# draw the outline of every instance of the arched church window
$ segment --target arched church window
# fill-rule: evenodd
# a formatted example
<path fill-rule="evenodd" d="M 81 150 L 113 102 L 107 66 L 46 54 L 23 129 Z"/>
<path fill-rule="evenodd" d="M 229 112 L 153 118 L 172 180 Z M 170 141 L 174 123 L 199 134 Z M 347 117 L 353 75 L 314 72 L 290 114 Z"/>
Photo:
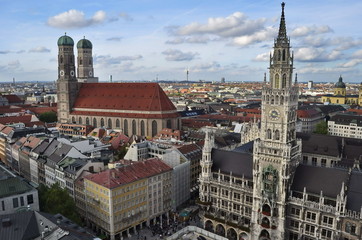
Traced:
<path fill-rule="evenodd" d="M 279 88 L 280 84 L 279 83 L 279 74 L 275 74 L 275 88 Z"/>
<path fill-rule="evenodd" d="M 86 121 L 86 125 L 90 125 L 89 118 L 87 116 Z"/>
<path fill-rule="evenodd" d="M 267 103 L 269 103 L 269 95 L 267 95 L 266 98 Z"/>
<path fill-rule="evenodd" d="M 280 98 L 280 104 L 283 104 L 284 100 L 284 97 L 282 95 Z"/>
<path fill-rule="evenodd" d="M 274 97 L 271 97 L 271 104 L 274 104 Z"/>
<path fill-rule="evenodd" d="M 136 132 L 136 121 L 134 120 L 132 120 L 132 134 L 134 135 L 138 134 Z"/>
<path fill-rule="evenodd" d="M 143 120 L 141 120 L 141 136 L 145 136 L 145 125 Z"/>
<path fill-rule="evenodd" d="M 116 119 L 116 128 L 120 128 L 120 120 L 118 119 Z"/>
<path fill-rule="evenodd" d="M 272 138 L 272 134 L 270 129 L 268 129 L 267 132 L 267 139 L 271 139 Z"/>
<path fill-rule="evenodd" d="M 275 133 L 275 140 L 280 140 L 280 134 L 279 130 L 276 130 Z"/>
<path fill-rule="evenodd" d="M 95 127 L 96 129 L 97 125 L 97 121 L 95 117 L 93 120 L 93 127 Z"/>
<path fill-rule="evenodd" d="M 171 120 L 169 120 L 171 119 L 167 120 L 166 125 L 167 128 L 171 129 L 172 128 L 171 124 Z"/>
<path fill-rule="evenodd" d="M 104 119 L 102 117 L 101 120 L 100 127 L 104 127 L 105 126 L 104 121 Z"/>
<path fill-rule="evenodd" d="M 72 123 L 76 123 L 75 118 L 73 115 L 72 119 Z"/>
<path fill-rule="evenodd" d="M 124 125 L 123 130 L 124 134 L 128 136 L 128 122 L 126 118 L 124 121 Z"/>
<path fill-rule="evenodd" d="M 82 58 L 79 59 L 79 64 L 82 65 Z"/>
<path fill-rule="evenodd" d="M 110 117 L 108 120 L 108 128 L 112 128 L 112 121 Z"/>
<path fill-rule="evenodd" d="M 286 78 L 287 80 L 286 74 L 283 74 L 282 81 L 282 88 L 285 88 L 286 86 L 286 80 L 287 82 Z"/>
<path fill-rule="evenodd" d="M 286 57 L 286 53 L 285 49 L 283 49 L 283 53 L 282 60 L 285 61 Z"/>
<path fill-rule="evenodd" d="M 82 124 L 82 119 L 83 118 L 79 117 L 79 122 L 78 120 L 79 124 Z"/>
<path fill-rule="evenodd" d="M 279 95 L 275 96 L 275 103 L 278 104 L 279 102 L 279 96 L 277 96 Z"/>
<path fill-rule="evenodd" d="M 152 137 L 156 135 L 158 133 L 157 126 L 158 128 L 156 120 L 153 120 L 152 123 Z"/>
<path fill-rule="evenodd" d="M 281 59 L 281 52 L 282 51 L 278 50 L 278 61 L 282 60 Z"/>

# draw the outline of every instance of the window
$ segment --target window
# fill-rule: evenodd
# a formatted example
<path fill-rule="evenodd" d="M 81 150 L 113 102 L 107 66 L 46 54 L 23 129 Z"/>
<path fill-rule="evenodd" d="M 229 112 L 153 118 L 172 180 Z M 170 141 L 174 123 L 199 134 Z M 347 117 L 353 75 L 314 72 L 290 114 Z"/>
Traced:
<path fill-rule="evenodd" d="M 13 198 L 13 208 L 18 208 L 19 206 L 18 198 Z"/>
<path fill-rule="evenodd" d="M 20 205 L 23 206 L 24 206 L 24 197 L 22 195 L 20 198 Z"/>
<path fill-rule="evenodd" d="M 157 123 L 154 119 L 152 122 L 152 137 L 156 135 L 158 131 L 157 128 Z"/>
<path fill-rule="evenodd" d="M 2 203 L 2 210 L 5 211 L 5 204 L 3 200 Z"/>
<path fill-rule="evenodd" d="M 306 215 L 306 220 L 314 222 L 316 219 L 316 213 L 310 212 L 308 211 Z"/>
<path fill-rule="evenodd" d="M 252 197 L 250 196 L 245 196 L 245 201 L 248 203 L 252 203 Z"/>
<path fill-rule="evenodd" d="M 89 119 L 87 116 L 86 121 L 86 125 L 89 125 L 90 124 Z"/>
<path fill-rule="evenodd" d="M 326 230 L 327 229 L 322 229 L 322 232 L 321 232 L 323 239 L 331 239 L 332 235 L 332 231 Z"/>
<path fill-rule="evenodd" d="M 312 166 L 317 166 L 317 158 L 313 157 L 312 160 Z"/>
<path fill-rule="evenodd" d="M 141 136 L 145 136 L 145 125 L 143 120 L 141 120 Z"/>
<path fill-rule="evenodd" d="M 128 120 L 126 119 L 125 118 L 124 122 L 123 126 L 124 125 L 123 131 L 125 135 L 128 135 Z"/>
<path fill-rule="evenodd" d="M 303 164 L 308 164 L 308 156 L 303 156 Z"/>
<path fill-rule="evenodd" d="M 289 232 L 289 240 L 298 240 L 299 238 L 298 234 L 293 232 Z"/>
<path fill-rule="evenodd" d="M 315 231 L 315 226 L 314 226 L 307 224 L 306 225 L 305 229 L 307 234 L 314 235 Z"/>
<path fill-rule="evenodd" d="M 290 220 L 290 227 L 295 228 L 297 228 L 298 230 L 299 226 L 299 222 L 298 222 L 294 220 Z"/>
<path fill-rule="evenodd" d="M 321 159 L 321 165 L 322 167 L 326 167 L 326 159 Z"/>
<path fill-rule="evenodd" d="M 333 224 L 333 218 L 332 217 L 324 216 L 323 217 L 323 223 L 326 225 L 332 226 Z"/>
<path fill-rule="evenodd" d="M 27 203 L 29 204 L 33 204 L 34 203 L 33 199 L 33 195 L 31 194 L 29 195 L 27 195 Z"/>
<path fill-rule="evenodd" d="M 300 214 L 300 209 L 296 208 L 293 208 L 292 206 L 291 210 L 291 214 L 294 215 L 299 216 Z"/>
<path fill-rule="evenodd" d="M 112 128 L 112 121 L 109 117 L 108 122 L 108 128 Z"/>
<path fill-rule="evenodd" d="M 279 76 L 277 73 L 275 76 L 275 88 L 279 88 L 280 84 L 279 83 Z"/>
<path fill-rule="evenodd" d="M 95 117 L 93 120 L 93 127 L 97 128 L 97 121 Z"/>
<path fill-rule="evenodd" d="M 118 118 L 116 121 L 116 128 L 120 128 L 120 122 Z"/>
<path fill-rule="evenodd" d="M 104 127 L 106 125 L 104 123 L 104 119 L 102 118 L 101 117 L 100 127 Z"/>
<path fill-rule="evenodd" d="M 132 134 L 134 135 L 138 134 L 136 132 L 136 121 L 134 120 L 132 120 Z"/>

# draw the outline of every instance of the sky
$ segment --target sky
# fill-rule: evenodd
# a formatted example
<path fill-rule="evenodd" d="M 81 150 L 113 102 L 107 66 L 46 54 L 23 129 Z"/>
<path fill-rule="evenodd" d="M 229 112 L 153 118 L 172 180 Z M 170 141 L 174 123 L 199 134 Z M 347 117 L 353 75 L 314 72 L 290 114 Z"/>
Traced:
<path fill-rule="evenodd" d="M 58 0 L 54 1 L 44 0 L 31 1 L 27 0 L 0 0 L 0 82 L 17 81 L 54 81 L 57 77 L 57 39 L 66 33 L 76 42 L 85 37 L 93 43 L 94 73 L 101 81 L 109 81 L 110 74 L 115 81 L 185 80 L 187 68 L 189 73 L 189 80 L 219 81 L 223 76 L 227 81 L 263 81 L 264 72 L 268 73 L 269 57 L 279 25 L 281 10 L 280 1 L 270 0 L 104 0 Z M 290 0 L 286 2 L 285 12 L 287 31 L 294 54 L 294 65 L 299 81 L 336 82 L 341 74 L 345 82 L 362 82 L 362 32 L 359 26 L 362 22 L 362 1 L 354 0 Z"/>

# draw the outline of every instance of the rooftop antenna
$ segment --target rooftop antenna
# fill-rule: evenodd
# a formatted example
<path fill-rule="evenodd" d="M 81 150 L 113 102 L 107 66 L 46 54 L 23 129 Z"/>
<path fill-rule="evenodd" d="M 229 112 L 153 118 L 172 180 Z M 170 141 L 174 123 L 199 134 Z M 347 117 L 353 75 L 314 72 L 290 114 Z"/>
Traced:
<path fill-rule="evenodd" d="M 189 75 L 189 68 L 187 68 L 186 71 L 186 80 L 188 83 Z"/>
<path fill-rule="evenodd" d="M 112 84 L 112 75 L 111 76 L 110 74 L 109 79 Z"/>

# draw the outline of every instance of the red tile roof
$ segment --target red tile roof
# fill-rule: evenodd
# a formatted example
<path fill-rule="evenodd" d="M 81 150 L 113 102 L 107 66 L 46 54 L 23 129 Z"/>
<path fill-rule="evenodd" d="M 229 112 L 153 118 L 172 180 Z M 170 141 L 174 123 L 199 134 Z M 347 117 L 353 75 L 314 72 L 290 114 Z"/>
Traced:
<path fill-rule="evenodd" d="M 93 109 L 106 109 L 119 110 L 142 111 L 176 111 L 175 107 L 161 88 L 157 83 L 83 83 L 79 91 L 78 96 L 74 105 L 73 108 L 86 108 L 90 111 Z"/>
<path fill-rule="evenodd" d="M 24 101 L 20 99 L 17 95 L 13 94 L 8 94 L 10 95 L 1 95 L 4 97 L 8 100 L 9 104 L 13 104 L 16 103 L 20 104 L 24 103 Z"/>
<path fill-rule="evenodd" d="M 157 175 L 171 170 L 173 169 L 157 158 L 152 158 L 154 159 L 150 159 L 143 161 L 135 162 L 131 165 L 127 165 L 123 167 L 114 169 L 110 169 L 94 174 L 84 177 L 90 181 L 91 181 L 109 189 L 115 188 L 121 185 L 126 184 L 142 179 Z"/>
<path fill-rule="evenodd" d="M 96 112 L 92 111 L 93 109 L 89 110 L 91 111 L 73 111 L 72 110 L 71 115 L 77 115 L 96 116 L 100 116 L 115 117 L 134 118 L 153 118 L 157 119 L 164 118 L 174 118 L 179 116 L 179 114 L 178 113 L 160 114 L 147 114 L 146 112 L 144 113 L 122 113 L 102 112 Z"/>
<path fill-rule="evenodd" d="M 31 122 L 32 120 L 32 115 L 28 114 L 24 115 L 18 116 L 16 116 L 0 117 L 0 123 L 3 124 L 21 123 L 22 123 L 26 124 Z"/>

